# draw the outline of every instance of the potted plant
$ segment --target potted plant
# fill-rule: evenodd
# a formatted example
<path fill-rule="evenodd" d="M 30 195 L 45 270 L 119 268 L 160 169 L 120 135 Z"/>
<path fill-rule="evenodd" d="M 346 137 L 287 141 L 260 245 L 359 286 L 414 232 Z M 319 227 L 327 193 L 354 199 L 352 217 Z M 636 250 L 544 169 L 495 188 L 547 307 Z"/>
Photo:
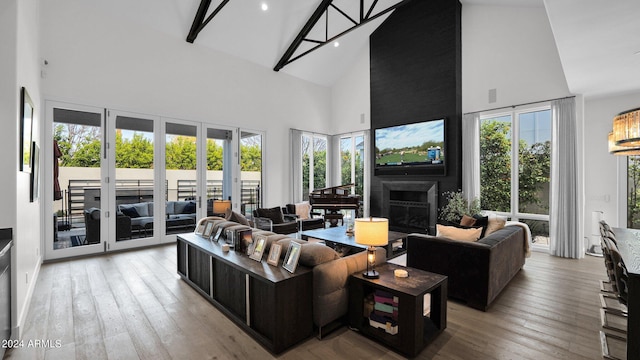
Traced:
<path fill-rule="evenodd" d="M 449 191 L 444 193 L 447 200 L 446 205 L 440 209 L 439 218 L 445 222 L 459 224 L 464 214 L 471 217 L 481 213 L 480 200 L 475 197 L 470 203 L 461 191 L 457 191 Z"/>

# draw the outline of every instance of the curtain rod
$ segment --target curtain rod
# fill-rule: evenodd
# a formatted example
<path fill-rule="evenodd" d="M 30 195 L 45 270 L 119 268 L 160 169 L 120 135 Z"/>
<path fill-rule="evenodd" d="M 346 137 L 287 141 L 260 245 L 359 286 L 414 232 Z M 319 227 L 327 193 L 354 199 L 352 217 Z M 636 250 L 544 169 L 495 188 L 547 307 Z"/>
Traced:
<path fill-rule="evenodd" d="M 506 106 L 489 109 L 483 110 L 464 113 L 463 115 L 471 114 L 475 113 L 479 113 L 496 110 L 504 109 L 509 108 L 513 108 L 523 106 L 536 104 L 546 102 L 557 100 L 572 98 L 573 98 L 577 97 L 574 95 L 572 96 L 568 96 L 560 98 L 551 99 L 539 101 L 524 103 L 519 104 L 515 105 Z"/>

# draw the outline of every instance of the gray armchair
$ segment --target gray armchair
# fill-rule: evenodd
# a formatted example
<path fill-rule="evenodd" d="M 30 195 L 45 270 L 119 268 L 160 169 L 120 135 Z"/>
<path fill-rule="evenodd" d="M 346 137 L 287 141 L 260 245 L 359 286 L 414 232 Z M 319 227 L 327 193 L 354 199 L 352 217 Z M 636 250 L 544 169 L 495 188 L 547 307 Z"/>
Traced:
<path fill-rule="evenodd" d="M 91 209 L 86 209 L 84 213 L 85 223 L 86 239 L 85 237 L 86 244 L 96 244 L 100 242 L 100 209 L 96 208 L 89 208 Z M 131 226 L 131 218 L 121 214 L 116 217 L 116 240 L 130 239 L 132 235 Z"/>
<path fill-rule="evenodd" d="M 253 217 L 254 227 L 280 234 L 290 234 L 298 232 L 298 224 L 296 216 L 285 215 L 280 207 L 276 207 L 272 208 L 259 208 L 253 211 Z"/>

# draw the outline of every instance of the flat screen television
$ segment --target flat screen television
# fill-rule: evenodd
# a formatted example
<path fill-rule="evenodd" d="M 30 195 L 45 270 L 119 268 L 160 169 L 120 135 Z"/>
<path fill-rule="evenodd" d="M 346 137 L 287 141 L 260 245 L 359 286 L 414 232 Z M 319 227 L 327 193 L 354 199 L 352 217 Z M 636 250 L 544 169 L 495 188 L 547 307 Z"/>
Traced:
<path fill-rule="evenodd" d="M 445 118 L 427 121 L 374 129 L 375 174 L 423 174 L 444 175 L 446 158 L 445 145 Z"/>

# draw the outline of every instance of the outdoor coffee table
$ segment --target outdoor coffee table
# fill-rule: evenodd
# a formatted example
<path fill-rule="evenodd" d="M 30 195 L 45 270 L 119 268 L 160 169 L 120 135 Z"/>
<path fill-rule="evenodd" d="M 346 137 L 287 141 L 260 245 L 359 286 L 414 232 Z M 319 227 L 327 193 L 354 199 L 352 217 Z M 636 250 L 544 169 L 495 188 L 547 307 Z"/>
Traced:
<path fill-rule="evenodd" d="M 336 249 L 342 248 L 347 250 L 347 253 L 353 253 L 363 251 L 367 249 L 366 245 L 356 244 L 354 235 L 348 235 L 346 232 L 346 226 L 339 226 L 322 229 L 318 229 L 303 231 L 300 233 L 303 240 L 309 240 L 309 238 L 317 239 L 323 241 L 326 245 Z M 408 234 L 394 231 L 388 231 L 388 243 L 386 247 L 387 253 L 387 260 L 405 253 L 406 252 L 405 241 Z M 402 246 L 398 247 L 394 252 L 393 243 L 397 241 L 402 241 Z"/>

